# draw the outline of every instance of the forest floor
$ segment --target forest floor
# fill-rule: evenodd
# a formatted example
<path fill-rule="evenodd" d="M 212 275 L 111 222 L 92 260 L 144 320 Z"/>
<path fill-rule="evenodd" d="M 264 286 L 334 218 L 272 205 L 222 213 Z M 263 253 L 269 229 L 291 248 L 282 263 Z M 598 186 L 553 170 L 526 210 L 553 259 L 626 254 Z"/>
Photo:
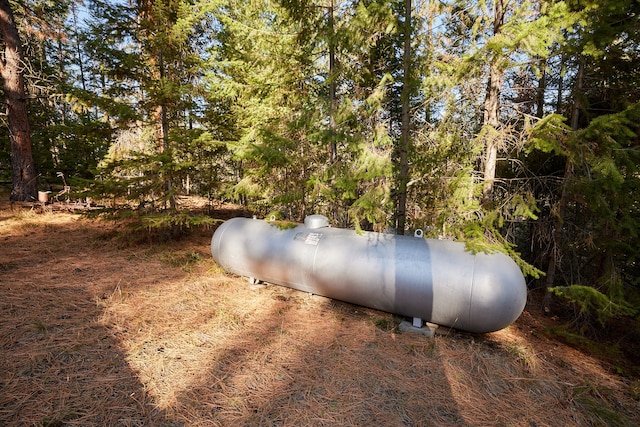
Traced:
<path fill-rule="evenodd" d="M 210 256 L 211 229 L 195 229 L 177 242 L 154 242 L 134 239 L 131 232 L 120 224 L 86 218 L 71 212 L 46 212 L 6 203 L 0 205 L 0 426 L 564 426 L 640 426 L 640 380 L 623 372 L 622 362 L 597 357 L 557 341 L 545 333 L 555 320 L 541 316 L 536 308 L 529 305 L 514 325 L 495 333 L 476 335 L 450 330 L 431 338 L 416 334 L 398 332 L 395 316 L 272 285 L 257 286 L 223 272 Z"/>

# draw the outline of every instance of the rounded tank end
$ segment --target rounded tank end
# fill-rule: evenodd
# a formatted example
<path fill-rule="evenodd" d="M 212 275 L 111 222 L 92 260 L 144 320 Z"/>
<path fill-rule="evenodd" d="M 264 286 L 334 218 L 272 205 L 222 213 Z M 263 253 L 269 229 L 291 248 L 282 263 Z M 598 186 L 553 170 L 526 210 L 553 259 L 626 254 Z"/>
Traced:
<path fill-rule="evenodd" d="M 239 217 L 235 217 L 225 221 L 217 227 L 212 237 L 210 246 L 212 255 L 215 261 L 224 268 L 227 267 L 223 259 L 224 255 L 222 247 L 223 247 L 223 236 L 228 229 L 232 229 L 238 224 L 242 224 L 243 221 L 253 221 L 246 218 Z"/>
<path fill-rule="evenodd" d="M 512 259 L 503 253 L 496 253 L 490 254 L 478 253 L 475 261 L 469 318 L 472 324 L 465 330 L 473 332 L 492 332 L 505 328 L 514 322 L 523 312 L 527 299 L 527 289 L 524 277 L 520 269 Z"/>

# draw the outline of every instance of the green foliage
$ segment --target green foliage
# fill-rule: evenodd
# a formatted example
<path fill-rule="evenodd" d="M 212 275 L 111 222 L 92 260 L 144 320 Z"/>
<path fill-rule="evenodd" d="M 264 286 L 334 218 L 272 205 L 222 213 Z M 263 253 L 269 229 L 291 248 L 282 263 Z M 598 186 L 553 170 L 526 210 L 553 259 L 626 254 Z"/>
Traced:
<path fill-rule="evenodd" d="M 294 228 L 298 226 L 300 224 L 295 222 L 287 221 L 272 221 L 271 224 L 277 227 L 281 230 L 285 230 Z"/>
<path fill-rule="evenodd" d="M 595 277 L 602 279 L 619 275 L 620 280 L 606 281 L 611 289 L 633 285 L 632 278 L 637 277 L 636 261 L 640 255 L 637 244 L 640 227 L 640 207 L 636 202 L 636 195 L 640 189 L 640 149 L 637 144 L 640 131 L 640 102 L 620 113 L 600 117 L 593 120 L 587 128 L 576 133 L 575 138 L 583 141 L 580 156 L 585 171 L 576 179 L 573 189 L 576 193 L 582 195 L 581 204 L 583 212 L 589 212 L 591 239 L 596 239 L 601 242 L 599 246 L 607 254 L 604 259 L 608 261 L 601 263 L 602 269 Z"/>
<path fill-rule="evenodd" d="M 560 115 L 551 115 L 538 122 L 531 132 L 534 149 L 566 158 L 566 170 L 571 171 L 563 184 L 567 207 L 563 213 L 555 204 L 550 210 L 550 214 L 556 216 L 563 224 L 562 234 L 563 238 L 562 253 L 569 254 L 563 261 L 563 268 L 573 276 L 590 278 L 579 286 L 571 285 L 557 287 L 556 294 L 564 296 L 579 308 L 579 313 L 584 316 L 595 316 L 603 326 L 609 318 L 619 315 L 631 315 L 638 310 L 638 274 L 637 261 L 640 255 L 638 244 L 640 210 L 635 196 L 640 190 L 640 152 L 638 145 L 640 114 L 640 103 L 635 103 L 618 113 L 603 115 L 594 119 L 582 130 L 571 131 Z"/>
<path fill-rule="evenodd" d="M 610 319 L 621 316 L 634 316 L 638 310 L 625 301 L 614 301 L 593 287 L 582 285 L 572 285 L 570 286 L 554 287 L 549 290 L 559 296 L 565 298 L 577 306 L 580 313 L 587 316 L 595 316 L 600 324 L 604 326 Z"/>
<path fill-rule="evenodd" d="M 201 254 L 195 251 L 189 251 L 185 253 L 175 252 L 175 250 L 171 250 L 171 251 L 162 255 L 161 260 L 165 262 L 171 266 L 176 268 L 180 267 L 183 271 L 187 272 L 191 272 L 194 265 L 198 263 L 202 260 Z"/>
<path fill-rule="evenodd" d="M 504 70 L 514 66 L 520 54 L 530 57 L 544 58 L 550 54 L 550 49 L 554 44 L 563 40 L 563 36 L 567 29 L 572 27 L 580 18 L 579 14 L 571 11 L 565 2 L 513 2 L 504 4 L 504 16 L 497 22 L 501 22 L 500 28 L 494 33 L 494 11 L 492 2 L 460 1 L 458 5 L 469 8 L 466 13 L 475 14 L 475 20 L 471 28 L 471 38 L 480 42 L 471 47 L 466 53 L 467 60 L 473 62 L 488 60 L 494 62 L 500 68 Z"/>
<path fill-rule="evenodd" d="M 457 238 L 465 242 L 468 250 L 475 252 L 481 251 L 490 253 L 497 251 L 503 252 L 511 257 L 521 269 L 523 274 L 537 279 L 544 275 L 542 271 L 522 258 L 515 244 L 509 241 L 504 234 L 505 222 L 515 216 L 518 221 L 525 221 L 532 218 L 522 217 L 523 212 L 532 215 L 535 209 L 535 202 L 533 205 L 526 203 L 519 197 L 515 197 L 510 201 L 515 203 L 515 205 L 509 206 L 502 210 L 478 211 L 483 214 L 482 220 L 474 220 L 465 222 L 457 233 Z"/>
<path fill-rule="evenodd" d="M 331 78 L 340 87 L 351 88 L 360 83 L 344 61 L 339 72 L 329 77 L 327 67 L 319 61 L 310 61 L 300 54 L 333 46 L 344 57 L 372 44 L 371 34 L 389 34 L 394 26 L 384 20 L 393 18 L 384 4 L 356 5 L 353 16 L 336 11 L 334 27 L 330 25 L 324 11 L 312 5 L 284 3 L 284 7 L 270 3 L 268 12 L 251 9 L 235 10 L 221 17 L 223 44 L 211 51 L 220 72 L 208 75 L 213 87 L 230 99 L 230 108 L 242 130 L 228 145 L 235 158 L 242 166 L 242 174 L 230 193 L 238 200 L 246 200 L 254 211 L 265 213 L 275 208 L 286 212 L 289 219 L 298 220 L 310 212 L 327 214 L 343 225 L 364 221 L 387 222 L 389 215 L 387 178 L 392 171 L 385 145 L 389 143 L 385 127 L 375 125 L 391 76 L 382 74 L 380 79 L 367 79 L 369 86 L 356 93 L 338 93 L 339 101 L 330 106 L 327 93 Z M 330 164 L 328 154 L 331 144 L 337 145 L 338 160 Z M 301 9 L 308 11 L 300 25 L 288 15 L 299 16 Z M 315 33 L 316 37 L 292 37 L 296 34 Z"/>
<path fill-rule="evenodd" d="M 163 212 L 165 213 L 146 214 L 139 217 L 140 221 L 135 227 L 136 230 L 177 230 L 180 232 L 193 227 L 199 227 L 203 226 L 210 227 L 223 221 L 215 219 L 208 216 L 187 212 L 171 213 L 173 212 Z"/>
<path fill-rule="evenodd" d="M 349 211 L 350 217 L 353 218 L 353 225 L 357 231 L 361 231 L 361 224 L 362 220 L 366 220 L 369 224 L 376 225 L 384 224 L 388 223 L 388 209 L 384 209 L 385 203 L 389 203 L 388 193 L 384 187 L 377 187 L 373 186 L 357 198 L 350 206 Z"/>
<path fill-rule="evenodd" d="M 372 323 L 379 329 L 383 331 L 388 332 L 397 331 L 399 326 L 400 321 L 396 318 L 388 315 L 387 316 L 379 315 L 372 318 Z"/>
<path fill-rule="evenodd" d="M 572 398 L 585 412 L 590 413 L 594 420 L 593 425 L 614 426 L 622 426 L 636 424 L 628 416 L 620 411 L 617 402 L 612 402 L 608 401 L 609 391 L 605 388 L 598 387 L 588 383 L 574 389 Z"/>
<path fill-rule="evenodd" d="M 126 244 L 135 244 L 146 241 L 164 241 L 177 239 L 184 235 L 191 229 L 204 227 L 209 229 L 224 221 L 201 213 L 185 211 L 153 211 L 119 208 L 117 209 L 106 209 L 90 211 L 86 215 L 90 217 L 120 222 L 126 226 L 126 232 L 120 235 L 120 239 Z"/>
<path fill-rule="evenodd" d="M 570 147 L 567 146 L 569 137 L 571 133 L 571 128 L 566 123 L 566 118 L 558 114 L 550 114 L 538 121 L 535 126 L 530 131 L 531 139 L 531 143 L 528 147 L 529 152 L 535 149 L 547 153 L 553 153 L 559 155 L 568 156 L 571 152 Z"/>

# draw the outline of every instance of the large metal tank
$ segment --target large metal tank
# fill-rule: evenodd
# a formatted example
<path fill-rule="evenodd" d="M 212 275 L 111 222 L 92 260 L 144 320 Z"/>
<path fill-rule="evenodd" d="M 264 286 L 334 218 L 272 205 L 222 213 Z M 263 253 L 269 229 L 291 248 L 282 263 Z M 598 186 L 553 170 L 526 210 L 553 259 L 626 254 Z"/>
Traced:
<path fill-rule="evenodd" d="M 376 309 L 467 331 L 481 333 L 499 330 L 514 322 L 523 311 L 527 296 L 526 284 L 521 271 L 512 259 L 501 253 L 469 253 L 463 243 L 370 232 L 359 234 L 352 230 L 330 228 L 326 217 L 313 215 L 304 220 L 306 224 L 287 229 L 282 229 L 263 220 L 240 218 L 229 219 L 217 229 L 212 238 L 211 249 L 214 259 L 228 272 Z"/>

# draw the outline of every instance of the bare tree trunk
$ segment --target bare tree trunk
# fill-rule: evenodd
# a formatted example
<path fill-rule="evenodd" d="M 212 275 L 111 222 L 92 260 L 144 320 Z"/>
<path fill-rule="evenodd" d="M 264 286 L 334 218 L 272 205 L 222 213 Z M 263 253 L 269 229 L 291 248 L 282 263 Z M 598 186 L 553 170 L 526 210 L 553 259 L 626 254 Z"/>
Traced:
<path fill-rule="evenodd" d="M 411 76 L 411 18 L 412 0 L 405 0 L 404 46 L 403 59 L 403 84 L 401 98 L 402 105 L 401 118 L 401 138 L 399 150 L 398 202 L 397 202 L 396 225 L 396 233 L 401 235 L 404 234 L 406 222 L 407 189 L 408 177 L 409 173 L 408 168 L 408 155 L 410 144 L 410 99 L 412 91 Z"/>
<path fill-rule="evenodd" d="M 336 129 L 335 114 L 337 100 L 336 100 L 335 49 L 334 18 L 334 0 L 330 0 L 330 5 L 328 11 L 329 41 L 329 126 L 331 131 L 330 135 L 333 138 L 329 145 L 330 156 L 329 154 L 330 163 L 334 163 L 337 159 L 337 145 L 335 139 L 335 127 Z"/>
<path fill-rule="evenodd" d="M 541 118 L 544 116 L 545 95 L 546 87 L 546 62 L 543 60 L 540 61 L 541 72 L 541 76 L 538 81 L 537 93 L 536 98 L 536 117 Z"/>
<path fill-rule="evenodd" d="M 152 0 L 140 0 L 136 2 L 138 10 L 138 23 L 141 34 L 141 40 L 138 48 L 141 54 L 145 53 L 149 55 L 149 67 L 151 71 L 151 78 L 158 82 L 164 91 L 165 79 L 171 79 L 171 75 L 167 75 L 167 62 L 165 58 L 166 46 L 157 43 L 156 37 L 161 37 L 156 31 L 165 31 L 158 29 L 166 27 L 167 23 L 162 20 L 161 12 L 157 11 L 154 7 L 157 3 Z M 167 161 L 172 162 L 171 143 L 169 136 L 170 129 L 169 112 L 169 106 L 164 92 L 153 100 L 155 104 L 152 109 L 151 116 L 156 136 L 157 152 L 166 154 Z M 177 207 L 176 203 L 175 190 L 172 173 L 168 168 L 161 168 L 166 171 L 163 177 L 165 189 L 168 196 L 169 207 L 174 211 Z M 144 92 L 140 92 L 141 99 L 144 98 Z M 148 44 L 144 43 L 145 39 Z"/>
<path fill-rule="evenodd" d="M 64 57 L 62 41 L 61 34 L 61 30 L 58 28 L 57 41 L 58 65 L 58 77 L 60 80 L 60 82 L 64 82 L 66 79 L 64 68 Z M 67 105 L 63 98 L 60 105 L 61 117 L 61 124 L 64 125 L 66 124 L 67 112 Z"/>
<path fill-rule="evenodd" d="M 558 74 L 557 96 L 555 114 L 561 114 L 562 108 L 562 95 L 564 88 L 564 77 L 563 77 L 565 69 L 565 64 L 564 66 L 565 58 L 564 52 L 561 56 L 561 68 Z"/>
<path fill-rule="evenodd" d="M 552 234 L 551 251 L 547 268 L 545 285 L 546 289 L 545 296 L 543 302 L 543 308 L 546 313 L 550 311 L 551 296 L 549 289 L 554 286 L 557 268 L 557 265 L 562 256 L 560 242 L 562 238 L 562 234 L 568 199 L 568 185 L 574 173 L 574 165 L 568 157 L 565 160 L 565 167 L 562 185 L 561 195 L 558 201 L 557 213 L 554 219 Z M 579 114 L 581 106 L 580 99 L 583 84 L 584 66 L 584 60 L 581 56 L 578 66 L 571 119 L 571 126 L 573 131 L 578 130 L 579 124 Z"/>
<path fill-rule="evenodd" d="M 74 44 L 76 51 L 76 57 L 77 65 L 79 68 L 81 86 L 83 90 L 86 90 L 86 82 L 85 75 L 84 64 L 79 36 L 77 17 L 77 6 L 74 2 L 71 5 L 74 29 Z"/>
<path fill-rule="evenodd" d="M 168 110 L 165 99 L 163 99 L 158 107 L 160 116 L 159 131 L 162 144 L 162 152 L 171 155 L 171 148 L 169 138 L 169 129 Z M 171 210 L 176 210 L 176 200 L 174 192 L 172 175 L 169 175 L 166 180 L 166 186 L 169 197 L 169 202 Z M 166 76 L 163 52 L 161 51 L 159 55 L 159 75 L 163 85 Z"/>
<path fill-rule="evenodd" d="M 493 130 L 497 131 L 499 127 L 500 93 L 504 71 L 498 64 L 498 59 L 495 55 L 491 60 L 490 71 L 484 108 L 484 126 L 490 126 Z M 489 136 L 485 147 L 484 168 L 483 204 L 486 204 L 492 200 L 496 171 L 499 139 L 493 131 Z M 502 0 L 498 0 L 494 2 L 494 21 L 493 32 L 495 36 L 501 32 L 504 21 L 505 8 Z"/>
<path fill-rule="evenodd" d="M 4 42 L 4 61 L 0 61 L 0 70 L 3 80 L 3 85 L 10 138 L 12 165 L 12 188 L 10 198 L 14 201 L 32 201 L 37 200 L 37 186 L 35 168 L 33 158 L 24 81 L 22 73 L 23 54 L 21 42 L 10 5 L 8 0 L 0 0 L 0 33 Z"/>

